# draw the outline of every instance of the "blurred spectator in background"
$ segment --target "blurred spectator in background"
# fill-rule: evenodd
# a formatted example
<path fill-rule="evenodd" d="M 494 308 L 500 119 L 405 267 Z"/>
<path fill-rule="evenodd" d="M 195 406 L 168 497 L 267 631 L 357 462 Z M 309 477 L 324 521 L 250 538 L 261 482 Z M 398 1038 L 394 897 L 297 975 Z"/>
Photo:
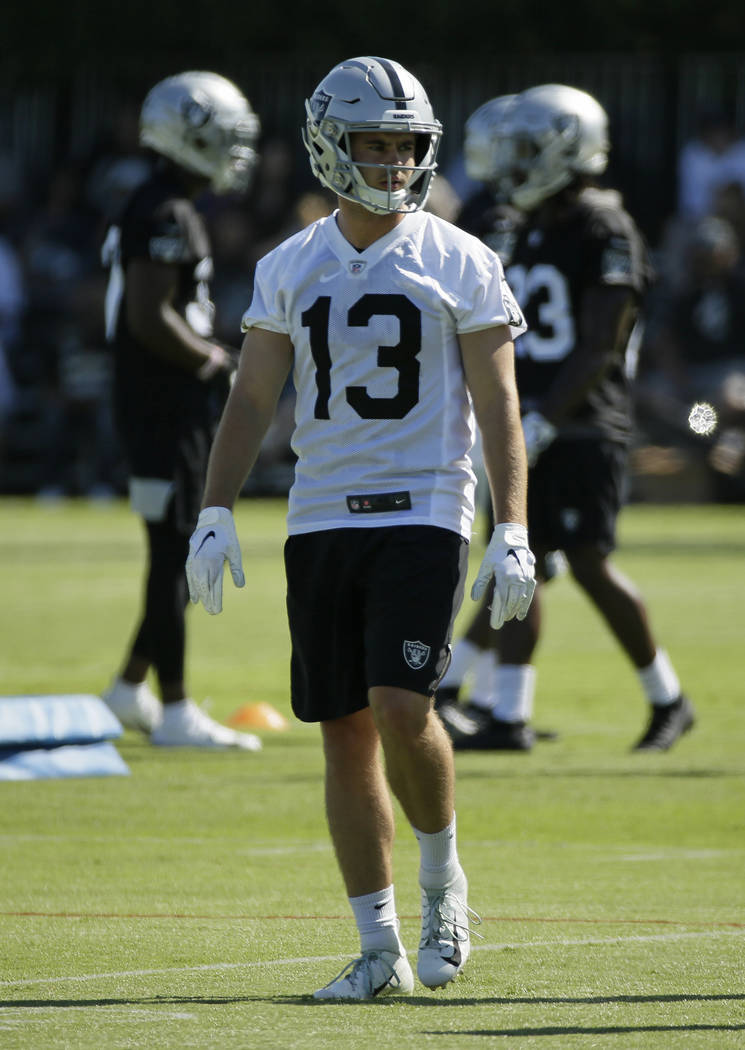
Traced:
<path fill-rule="evenodd" d="M 27 287 L 19 247 L 20 237 L 25 217 L 25 202 L 20 171 L 12 157 L 0 155 L 0 491 L 5 491 L 9 484 L 10 458 L 17 450 L 15 446 L 21 429 L 24 411 L 24 396 L 19 384 L 19 362 L 23 352 L 23 331 L 28 305 Z"/>
<path fill-rule="evenodd" d="M 688 264 L 690 241 L 699 220 L 715 213 L 731 221 L 740 235 L 745 232 L 745 216 L 742 211 L 742 197 L 745 192 L 745 139 L 738 137 L 732 119 L 721 109 L 707 108 L 700 113 L 695 136 L 685 143 L 679 153 L 677 165 L 677 207 L 666 223 L 660 241 L 657 261 L 660 286 L 655 293 L 655 300 L 676 290 L 688 282 Z"/>
<path fill-rule="evenodd" d="M 13 361 L 19 351 L 26 301 L 25 281 L 19 256 L 12 233 L 15 207 L 20 195 L 20 180 L 14 164 L 7 158 L 0 157 L 0 475 L 4 459 L 4 437 L 6 427 L 18 405 L 18 393 L 13 373 Z"/>
<path fill-rule="evenodd" d="M 681 148 L 678 161 L 678 214 L 685 219 L 695 220 L 710 213 L 713 207 L 715 193 L 722 185 L 735 182 L 745 187 L 745 139 L 738 136 L 731 118 L 722 110 L 710 108 L 701 112 L 697 124 L 696 135 Z"/>
<path fill-rule="evenodd" d="M 659 305 L 656 323 L 643 355 L 644 366 L 637 401 L 638 420 L 648 438 L 659 445 L 683 445 L 689 454 L 705 461 L 710 475 L 711 497 L 722 501 L 745 499 L 745 266 L 743 249 L 733 225 L 723 218 L 708 216 L 698 221 L 692 232 L 684 261 L 684 279 Z M 689 429 L 688 417 L 692 404 L 702 401 L 712 404 L 719 424 L 716 433 L 705 443 Z"/>
<path fill-rule="evenodd" d="M 118 455 L 108 402 L 111 380 L 110 354 L 105 346 L 100 304 L 105 284 L 98 256 L 100 219 L 85 199 L 83 174 L 77 166 L 67 164 L 54 172 L 47 189 L 46 196 L 30 223 L 23 242 L 23 256 L 29 291 L 29 314 L 24 337 L 25 347 L 20 365 L 23 382 L 37 393 L 45 449 L 39 465 L 39 497 L 49 499 L 72 495 L 113 495 Z"/>
<path fill-rule="evenodd" d="M 745 186 L 738 182 L 728 182 L 718 187 L 713 198 L 711 214 L 728 222 L 733 229 L 737 237 L 741 252 L 745 255 Z"/>

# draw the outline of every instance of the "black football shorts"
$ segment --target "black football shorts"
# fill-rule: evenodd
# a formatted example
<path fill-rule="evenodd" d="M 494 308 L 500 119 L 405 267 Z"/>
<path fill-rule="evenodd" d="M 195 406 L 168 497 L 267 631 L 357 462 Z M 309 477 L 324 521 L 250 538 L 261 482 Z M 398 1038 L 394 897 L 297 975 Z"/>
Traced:
<path fill-rule="evenodd" d="M 617 517 L 623 501 L 627 452 L 623 445 L 598 439 L 556 440 L 543 452 L 528 475 L 528 527 L 531 546 L 536 553 L 558 550 L 568 551 L 581 546 L 592 546 L 606 556 L 615 548 Z"/>
<path fill-rule="evenodd" d="M 369 687 L 378 686 L 400 687 L 431 697 L 448 664 L 454 620 L 462 600 L 467 568 L 468 542 L 456 533 L 436 526 L 409 525 L 334 529 L 290 536 L 285 545 L 288 617 L 292 644 L 291 691 L 293 711 L 301 721 L 316 722 L 351 714 L 367 706 Z"/>

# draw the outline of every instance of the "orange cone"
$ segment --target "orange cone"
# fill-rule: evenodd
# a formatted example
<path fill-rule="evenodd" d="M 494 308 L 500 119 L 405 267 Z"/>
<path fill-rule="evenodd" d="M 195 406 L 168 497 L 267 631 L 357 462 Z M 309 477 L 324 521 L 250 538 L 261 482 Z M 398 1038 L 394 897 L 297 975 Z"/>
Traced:
<path fill-rule="evenodd" d="M 278 731 L 285 730 L 289 727 L 289 722 L 282 714 L 269 704 L 264 702 L 243 705 L 227 718 L 227 724 L 235 727 L 242 726 L 249 726 L 254 728 L 274 730 Z"/>

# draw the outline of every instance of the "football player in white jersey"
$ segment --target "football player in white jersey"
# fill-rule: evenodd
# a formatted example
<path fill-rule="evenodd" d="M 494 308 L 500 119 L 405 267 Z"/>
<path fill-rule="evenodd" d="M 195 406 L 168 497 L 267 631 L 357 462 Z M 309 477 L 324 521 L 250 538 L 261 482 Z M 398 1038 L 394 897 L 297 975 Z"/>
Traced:
<path fill-rule="evenodd" d="M 291 689 L 293 710 L 302 721 L 320 722 L 326 763 L 326 803 L 329 828 L 360 936 L 361 954 L 315 996 L 324 999 L 361 999 L 412 992 L 414 978 L 399 932 L 392 877 L 393 791 L 419 841 L 422 924 L 417 970 L 421 983 L 435 989 L 458 975 L 469 955 L 471 910 L 456 847 L 453 761 L 450 741 L 433 709 L 433 693 L 448 663 L 453 622 L 462 597 L 474 503 L 474 479 L 469 454 L 479 422 L 497 523 L 473 590 L 475 599 L 494 580 L 493 623 L 526 615 L 536 581 L 526 530 L 526 461 L 515 382 L 512 339 L 525 328 L 496 254 L 476 239 L 422 209 L 434 174 L 441 129 L 421 84 L 397 62 L 363 56 L 340 63 L 324 78 L 306 104 L 305 142 L 316 177 L 338 195 L 338 210 L 289 238 L 258 263 L 239 369 L 211 452 L 204 506 L 186 565 L 192 599 L 214 613 L 221 611 L 224 562 L 239 587 L 245 583 L 231 509 L 257 453 L 288 373 L 292 368 L 297 396 L 293 447 L 297 457 L 296 478 L 290 494 L 285 554 L 288 615 L 292 642 Z"/>

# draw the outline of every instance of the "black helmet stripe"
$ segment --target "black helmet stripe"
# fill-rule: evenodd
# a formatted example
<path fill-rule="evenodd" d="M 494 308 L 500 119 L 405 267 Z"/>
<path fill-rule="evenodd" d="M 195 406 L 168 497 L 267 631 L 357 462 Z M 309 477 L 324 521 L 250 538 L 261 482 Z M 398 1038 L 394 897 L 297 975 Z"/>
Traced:
<path fill-rule="evenodd" d="M 402 83 L 395 67 L 389 60 L 380 58 L 379 57 L 378 61 L 383 70 L 386 72 L 390 80 L 392 97 L 395 101 L 397 109 L 409 109 Z"/>

